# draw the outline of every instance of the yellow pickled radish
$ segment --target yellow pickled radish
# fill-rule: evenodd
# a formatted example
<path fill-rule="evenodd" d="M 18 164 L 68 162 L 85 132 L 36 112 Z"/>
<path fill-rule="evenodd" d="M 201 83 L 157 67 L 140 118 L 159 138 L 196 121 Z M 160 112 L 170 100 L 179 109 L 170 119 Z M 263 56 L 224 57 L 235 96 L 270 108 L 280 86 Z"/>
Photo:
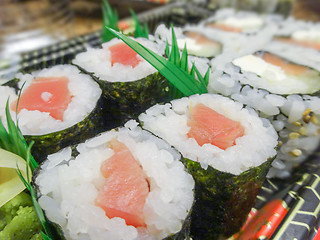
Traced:
<path fill-rule="evenodd" d="M 26 161 L 19 156 L 10 152 L 0 149 L 0 207 L 2 206 L 17 195 L 22 192 L 25 188 L 23 183 L 20 179 L 17 173 L 17 169 L 19 168 L 24 178 L 27 179 L 26 166 Z M 29 170 L 29 176 L 31 176 L 31 170 Z"/>

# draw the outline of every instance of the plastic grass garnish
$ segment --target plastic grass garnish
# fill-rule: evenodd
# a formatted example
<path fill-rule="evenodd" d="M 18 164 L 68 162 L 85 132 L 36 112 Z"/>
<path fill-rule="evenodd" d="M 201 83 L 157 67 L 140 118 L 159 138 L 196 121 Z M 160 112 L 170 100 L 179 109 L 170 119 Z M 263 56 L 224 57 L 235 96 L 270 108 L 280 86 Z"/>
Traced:
<path fill-rule="evenodd" d="M 135 25 L 134 36 L 136 38 L 140 37 L 144 38 L 149 39 L 149 32 L 148 25 L 145 23 L 142 25 L 139 20 L 137 16 L 133 10 L 131 9 L 130 8 L 130 13 L 134 22 Z"/>
<path fill-rule="evenodd" d="M 187 54 L 186 47 L 182 54 L 182 58 L 180 58 L 180 54 L 177 45 L 177 41 L 173 42 L 171 53 L 168 46 L 166 52 L 169 59 L 168 60 L 150 50 L 139 43 L 110 28 L 106 27 L 112 34 L 123 41 L 154 67 L 171 83 L 185 96 L 189 96 L 194 94 L 198 94 L 207 93 L 207 84 L 209 76 L 209 70 L 203 78 L 194 65 L 189 73 L 188 70 L 187 61 Z M 173 39 L 175 39 L 174 32 L 172 29 Z M 196 74 L 199 79 L 194 78 Z"/>
<path fill-rule="evenodd" d="M 103 23 L 102 32 L 101 39 L 102 37 L 102 42 L 106 42 L 109 41 L 115 37 L 106 30 L 105 26 L 107 26 L 117 31 L 119 31 L 118 24 L 118 20 L 119 20 L 117 11 L 116 10 L 111 8 L 110 4 L 105 0 L 103 0 L 102 3 L 102 11 Z"/>
<path fill-rule="evenodd" d="M 28 145 L 23 136 L 21 132 L 12 119 L 10 113 L 8 100 L 6 106 L 5 112 L 6 110 L 6 115 L 8 128 L 8 132 L 6 129 L 3 125 L 1 121 L 0 122 L 0 148 L 16 154 L 24 159 L 27 159 L 28 149 Z M 38 165 L 38 164 L 31 155 L 30 160 L 30 165 L 32 172 Z"/>
<path fill-rule="evenodd" d="M 0 148 L 13 153 L 23 158 L 26 162 L 26 175 L 27 173 L 26 179 L 17 165 L 17 173 L 20 179 L 30 193 L 33 204 L 38 217 L 43 227 L 45 233 L 41 232 L 43 239 L 49 240 L 53 240 L 52 234 L 49 229 L 49 225 L 44 216 L 42 209 L 37 201 L 35 192 L 33 187 L 31 184 L 31 177 L 30 172 L 33 172 L 38 165 L 32 156 L 30 151 L 33 144 L 33 142 L 28 146 L 18 126 L 14 122 L 11 117 L 9 109 L 9 99 L 6 104 L 6 115 L 8 128 L 8 132 L 0 120 Z"/>

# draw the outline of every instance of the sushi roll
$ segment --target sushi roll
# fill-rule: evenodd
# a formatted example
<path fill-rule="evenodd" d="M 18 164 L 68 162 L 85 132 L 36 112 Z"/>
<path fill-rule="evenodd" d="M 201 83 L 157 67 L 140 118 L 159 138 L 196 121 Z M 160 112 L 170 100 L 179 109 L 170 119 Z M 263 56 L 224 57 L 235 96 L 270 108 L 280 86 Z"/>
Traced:
<path fill-rule="evenodd" d="M 258 111 L 260 116 L 268 118 L 278 132 L 279 136 L 279 149 L 277 157 L 273 163 L 273 167 L 270 171 L 268 176 L 284 178 L 289 177 L 294 169 L 316 150 L 320 140 L 319 129 L 319 105 L 320 101 L 318 94 L 320 87 L 320 68 L 316 63 L 301 55 L 296 55 L 294 51 L 290 51 L 288 47 L 284 47 L 282 43 L 278 43 L 273 41 L 260 50 L 252 53 L 234 57 L 231 61 L 220 68 L 220 77 L 218 72 L 211 74 L 217 78 L 210 80 L 209 87 L 209 91 L 222 94 L 249 106 Z"/>
<path fill-rule="evenodd" d="M 291 17 L 285 20 L 286 21 L 281 22 L 280 27 L 275 36 L 274 40 L 285 43 L 293 45 L 297 47 L 301 47 L 307 49 L 313 49 L 320 52 L 320 24 L 318 23 L 307 22 L 303 21 Z"/>
<path fill-rule="evenodd" d="M 276 22 L 282 19 L 282 16 L 272 15 L 260 15 L 255 12 L 243 11 L 237 11 L 234 9 L 228 8 L 224 8 L 226 9 L 221 9 L 216 12 L 213 16 L 205 21 L 205 26 L 209 28 L 215 29 L 226 32 L 242 34 L 256 34 L 269 28 L 273 29 L 275 26 L 270 23 Z"/>
<path fill-rule="evenodd" d="M 69 147 L 49 156 L 47 160 L 43 163 L 34 182 L 38 187 L 39 203 L 44 210 L 47 218 L 61 228 L 63 234 L 66 239 L 92 239 L 96 240 L 113 239 L 187 239 L 189 226 L 188 221 L 194 199 L 194 181 L 191 175 L 186 172 L 184 166 L 180 161 L 181 155 L 166 142 L 141 129 L 135 121 L 131 120 L 123 127 L 109 131 L 76 146 L 74 151 Z"/>
<path fill-rule="evenodd" d="M 218 55 L 222 52 L 223 48 L 222 40 L 217 37 L 209 38 L 205 33 L 202 28 L 198 27 L 189 27 L 187 26 L 183 28 L 174 27 L 174 31 L 176 35 L 177 39 L 178 46 L 181 51 L 182 49 L 183 51 L 185 44 L 187 48 L 188 54 L 193 56 L 205 58 L 212 58 Z M 170 45 L 172 41 L 171 36 L 171 30 L 162 24 L 157 27 L 155 33 L 155 38 L 162 42 L 168 41 Z"/>
<path fill-rule="evenodd" d="M 272 160 L 276 153 L 277 137 L 276 131 L 267 120 L 259 118 L 252 109 L 244 108 L 242 104 L 221 96 L 213 94 L 202 94 L 178 99 L 164 105 L 156 105 L 139 116 L 143 128 L 162 138 L 178 150 L 184 156 L 184 163 L 195 179 L 196 185 L 196 199 L 191 218 L 191 238 L 196 239 L 213 239 L 226 238 L 239 231 L 247 216 L 253 204 L 257 194 L 264 181 Z"/>
<path fill-rule="evenodd" d="M 120 125 L 128 120 L 136 117 L 140 113 L 157 102 L 162 102 L 168 99 L 169 86 L 167 80 L 153 67 L 133 50 L 119 39 L 113 39 L 110 41 L 102 44 L 102 48 L 96 49 L 89 49 L 85 52 L 78 54 L 72 62 L 87 73 L 92 75 L 94 79 L 98 82 L 102 89 L 108 105 L 107 111 L 114 116 L 115 121 Z M 136 38 L 137 41 L 148 48 L 161 55 L 164 55 L 164 44 L 160 45 L 150 40 L 143 38 Z"/>
<path fill-rule="evenodd" d="M 11 88 L 7 86 L 1 86 L 0 91 L 4 91 L 7 93 L 1 94 L 1 105 L 5 105 L 6 101 L 9 99 L 10 110 L 12 118 L 17 119 L 21 131 L 28 142 L 34 141 L 33 150 L 34 157 L 39 161 L 43 160 L 47 155 L 55 152 L 73 143 L 79 142 L 104 130 L 107 119 L 103 114 L 103 102 L 102 91 L 97 83 L 89 76 L 81 73 L 75 66 L 69 65 L 57 65 L 53 67 L 29 74 L 18 73 L 15 81 L 18 89 Z M 4 125 L 6 125 L 4 110 L 3 108 L 0 116 Z"/>
<path fill-rule="evenodd" d="M 248 46 L 257 48 L 261 48 L 265 44 L 271 40 L 278 28 L 278 23 L 283 17 L 276 15 L 260 15 L 254 12 L 238 11 L 226 8 L 218 10 L 213 16 L 205 20 L 198 25 L 203 28 L 204 28 L 207 36 L 220 36 L 227 48 L 237 53 L 244 53 L 243 50 L 248 48 Z"/>

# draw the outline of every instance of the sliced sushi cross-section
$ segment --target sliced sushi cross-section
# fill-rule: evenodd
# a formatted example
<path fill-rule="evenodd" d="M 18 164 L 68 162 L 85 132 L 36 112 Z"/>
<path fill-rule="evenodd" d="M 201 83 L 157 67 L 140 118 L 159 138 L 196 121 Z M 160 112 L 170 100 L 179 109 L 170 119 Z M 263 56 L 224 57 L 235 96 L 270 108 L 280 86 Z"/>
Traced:
<path fill-rule="evenodd" d="M 240 68 L 242 72 L 250 72 L 255 74 L 259 77 L 252 81 L 246 80 L 245 84 L 249 84 L 253 86 L 267 90 L 272 93 L 281 94 L 312 94 L 320 90 L 320 73 L 316 70 L 290 61 L 275 54 L 263 51 L 260 51 L 254 54 L 242 56 L 233 60 L 232 63 Z"/>
<path fill-rule="evenodd" d="M 101 240 L 110 239 L 114 240 L 177 239 L 185 239 L 189 238 L 190 218 L 194 201 L 194 190 L 195 184 L 193 178 L 186 170 L 181 160 L 181 154 L 166 142 L 139 127 L 137 122 L 132 120 L 123 127 L 106 132 L 75 146 L 73 150 L 69 147 L 49 156 L 41 166 L 40 172 L 35 181 L 39 188 L 39 204 L 44 210 L 48 219 L 61 228 L 63 234 L 67 239 L 76 240 L 80 238 L 95 240 Z"/>

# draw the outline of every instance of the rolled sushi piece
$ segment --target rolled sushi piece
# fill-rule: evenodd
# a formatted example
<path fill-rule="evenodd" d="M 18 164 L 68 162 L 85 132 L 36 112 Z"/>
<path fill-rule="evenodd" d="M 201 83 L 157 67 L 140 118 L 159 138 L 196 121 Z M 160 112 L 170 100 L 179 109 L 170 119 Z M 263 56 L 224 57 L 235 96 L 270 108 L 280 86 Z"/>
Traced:
<path fill-rule="evenodd" d="M 50 155 L 40 168 L 34 183 L 38 186 L 39 205 L 43 208 L 48 219 L 54 223 L 60 228 L 65 239 L 89 239 L 100 240 L 111 239 L 115 240 L 126 239 L 188 239 L 189 229 L 189 218 L 194 200 L 194 181 L 191 175 L 185 171 L 184 165 L 180 162 L 181 155 L 167 143 L 148 132 L 141 129 L 135 121 L 131 120 L 123 127 L 103 133 L 76 146 L 74 150 L 70 147 L 64 149 L 57 153 Z"/>
<path fill-rule="evenodd" d="M 212 58 L 220 54 L 223 50 L 223 39 L 218 38 L 220 37 L 212 36 L 211 38 L 207 36 L 203 28 L 187 26 L 182 28 L 174 27 L 174 31 L 176 35 L 178 46 L 180 50 L 183 50 L 186 44 L 188 54 L 193 56 L 207 58 Z M 155 38 L 163 42 L 167 41 L 172 44 L 171 30 L 162 24 L 157 27 L 155 34 Z"/>
<path fill-rule="evenodd" d="M 104 95 L 108 103 L 108 107 L 107 111 L 114 116 L 115 121 L 120 125 L 132 118 L 136 118 L 139 113 L 158 102 L 162 102 L 168 99 L 169 86 L 167 80 L 153 67 L 133 50 L 119 39 L 113 39 L 106 43 L 102 44 L 102 48 L 96 49 L 89 49 L 85 52 L 78 54 L 72 62 L 87 73 L 91 74 L 101 87 Z M 164 44 L 160 45 L 150 40 L 143 38 L 136 38 L 138 42 L 160 55 L 164 55 Z"/>
<path fill-rule="evenodd" d="M 103 102 L 102 91 L 97 83 L 89 76 L 81 73 L 75 66 L 69 65 L 57 65 L 51 68 L 47 68 L 30 74 L 17 74 L 16 82 L 19 89 L 14 89 L 7 86 L 1 86 L 0 91 L 4 92 L 1 96 L 1 105 L 4 105 L 9 98 L 11 116 L 18 121 L 20 130 L 28 142 L 35 141 L 32 149 L 32 153 L 37 161 L 42 161 L 47 155 L 55 152 L 71 144 L 79 143 L 105 129 L 105 125 L 108 121 L 102 110 L 103 108 Z M 6 125 L 5 115 L 3 110 L 1 110 L 1 119 L 4 125 Z"/>
<path fill-rule="evenodd" d="M 243 11 L 238 11 L 234 9 L 226 8 L 218 10 L 212 17 L 205 20 L 198 25 L 202 27 L 207 36 L 219 36 L 227 47 L 235 52 L 243 53 L 244 49 L 248 48 L 248 46 L 253 47 L 260 48 L 272 39 L 278 28 L 278 23 L 283 17 L 276 15 L 263 15 L 255 12 Z"/>
<path fill-rule="evenodd" d="M 184 164 L 194 177 L 196 184 L 196 199 L 191 218 L 191 238 L 196 239 L 220 239 L 228 237 L 239 231 L 245 221 L 268 171 L 271 163 L 276 153 L 277 137 L 276 131 L 267 120 L 259 118 L 252 109 L 246 108 L 240 103 L 216 94 L 202 94 L 178 99 L 164 105 L 156 105 L 139 116 L 143 128 L 162 138 L 181 152 L 184 158 Z"/>
<path fill-rule="evenodd" d="M 300 47 L 309 50 L 311 52 L 312 49 L 316 51 L 320 51 L 320 24 L 318 23 L 308 22 L 300 20 L 291 17 L 280 23 L 280 27 L 276 34 L 274 38 L 277 41 L 293 45 L 296 47 Z"/>
<path fill-rule="evenodd" d="M 319 144 L 320 139 L 319 114 L 319 108 L 320 98 L 317 96 L 320 89 L 320 67 L 301 55 L 298 56 L 280 43 L 272 42 L 260 51 L 234 58 L 222 68 L 220 69 L 223 74 L 220 76 L 216 73 L 211 74 L 218 76 L 214 80 L 212 77 L 209 83 L 209 92 L 220 93 L 251 107 L 258 111 L 259 115 L 269 119 L 279 134 L 279 148 L 277 158 L 273 163 L 273 167 L 268 174 L 269 177 L 277 177 L 284 178 L 289 177 L 294 170 L 309 156 L 315 151 Z"/>
<path fill-rule="evenodd" d="M 211 18 L 207 19 L 204 23 L 206 27 L 215 29 L 226 32 L 235 33 L 251 34 L 255 34 L 267 28 L 271 28 L 275 31 L 275 25 L 269 25 L 272 23 L 282 20 L 282 17 L 278 15 L 260 15 L 255 12 L 243 11 L 238 11 L 234 9 L 230 8 L 224 8 L 217 11 Z"/>

